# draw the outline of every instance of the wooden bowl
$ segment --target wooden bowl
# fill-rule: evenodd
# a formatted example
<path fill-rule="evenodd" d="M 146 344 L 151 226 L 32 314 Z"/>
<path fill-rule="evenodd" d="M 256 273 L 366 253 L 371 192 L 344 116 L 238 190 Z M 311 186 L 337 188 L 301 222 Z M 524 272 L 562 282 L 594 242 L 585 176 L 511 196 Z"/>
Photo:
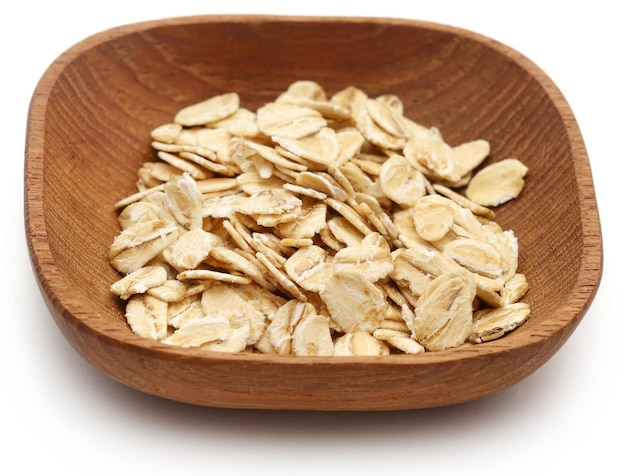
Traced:
<path fill-rule="evenodd" d="M 26 153 L 25 224 L 32 266 L 54 320 L 71 345 L 97 369 L 127 386 L 172 400 L 211 407 L 274 409 L 363 410 L 413 409 L 448 405 L 480 398 L 518 383 L 549 360 L 574 331 L 594 298 L 602 273 L 602 238 L 588 157 L 575 118 L 558 88 L 536 65 L 517 52 L 485 36 L 442 25 L 398 19 L 241 16 L 200 16 L 147 22 L 120 27 L 91 36 L 63 53 L 47 70 L 35 90 L 29 112 Z M 527 275 L 531 287 L 525 299 L 533 313 L 521 327 L 501 339 L 479 345 L 423 354 L 373 357 L 282 357 L 257 354 L 225 354 L 173 347 L 138 337 L 127 326 L 121 305 L 108 289 L 118 276 L 108 263 L 108 248 L 119 230 L 113 203 L 133 191 L 137 170 L 151 153 L 149 133 L 156 126 L 169 121 L 180 108 L 223 92 L 238 91 L 245 106 L 256 110 L 298 79 L 311 79 L 331 92 L 353 84 L 372 95 L 392 92 L 404 100 L 406 115 L 421 123 L 438 126 L 450 144 L 480 138 L 491 141 L 491 161 L 509 156 L 519 158 L 530 168 L 523 196 L 496 209 L 498 222 L 516 232 L 521 252 L 520 270 Z"/>

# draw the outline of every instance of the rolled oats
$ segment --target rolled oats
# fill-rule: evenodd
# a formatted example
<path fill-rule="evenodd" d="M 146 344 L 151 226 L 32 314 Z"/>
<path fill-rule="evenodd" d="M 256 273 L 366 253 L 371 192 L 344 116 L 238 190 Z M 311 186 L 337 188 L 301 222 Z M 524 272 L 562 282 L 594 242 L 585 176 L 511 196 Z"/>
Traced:
<path fill-rule="evenodd" d="M 378 287 L 357 271 L 337 269 L 328 278 L 320 295 L 329 311 L 330 316 L 343 332 L 350 332 L 359 331 L 373 332 L 383 320 L 383 310 L 385 306 L 385 297 L 383 293 Z"/>
<path fill-rule="evenodd" d="M 292 340 L 292 351 L 294 355 L 303 356 L 332 356 L 334 353 L 334 347 L 328 318 L 318 314 L 309 314 L 300 321 L 294 330 Z"/>
<path fill-rule="evenodd" d="M 385 161 L 381 167 L 379 175 L 379 182 L 383 193 L 394 202 L 405 207 L 412 207 L 425 193 L 425 179 L 423 175 L 420 171 L 413 168 L 409 162 L 404 156 L 397 154 L 393 154 L 389 159 Z"/>
<path fill-rule="evenodd" d="M 190 347 L 199 347 L 207 343 L 226 340 L 230 332 L 231 328 L 229 317 L 224 314 L 215 316 L 204 316 L 200 318 L 188 320 L 163 341 L 166 344 L 189 348 Z"/>
<path fill-rule="evenodd" d="M 254 111 L 242 108 L 238 93 L 220 94 L 179 110 L 171 122 L 152 129 L 150 138 L 155 157 L 142 163 L 137 172 L 137 191 L 115 202 L 120 230 L 109 247 L 109 263 L 123 276 L 111 286 L 111 293 L 125 301 L 128 326 L 137 335 L 172 345 L 216 352 L 247 352 L 302 356 L 379 356 L 399 353 L 417 354 L 492 341 L 524 324 L 531 307 L 521 301 L 529 288 L 526 276 L 518 271 L 518 243 L 513 231 L 500 228 L 492 208 L 520 195 L 527 169 L 518 159 L 504 159 L 479 169 L 491 153 L 490 143 L 482 138 L 451 146 L 438 130 L 407 118 L 401 98 L 390 93 L 372 97 L 353 85 L 330 95 L 315 81 L 295 81 L 273 101 Z"/>
<path fill-rule="evenodd" d="M 126 319 L 132 331 L 139 336 L 153 340 L 164 340 L 168 334 L 168 326 L 167 317 L 168 303 L 150 295 L 144 293 L 131 296 L 126 303 L 125 314 Z"/>
<path fill-rule="evenodd" d="M 413 220 L 417 233 L 423 240 L 431 242 L 437 241 L 443 238 L 449 231 L 454 223 L 454 210 L 450 200 L 440 195 L 426 195 L 416 200 L 413 206 Z"/>
<path fill-rule="evenodd" d="M 184 108 L 179 111 L 174 118 L 174 122 L 183 126 L 199 126 L 218 121 L 230 116 L 239 109 L 239 97 L 237 93 L 225 93 Z"/>
<path fill-rule="evenodd" d="M 438 351 L 456 347 L 464 343 L 472 332 L 473 316 L 472 304 L 475 296 L 475 283 L 470 273 L 459 273 L 449 272 L 441 275 L 430 282 L 418 300 L 415 308 L 414 331 L 416 340 L 429 351 Z"/>
<path fill-rule="evenodd" d="M 146 293 L 168 303 L 178 302 L 184 299 L 187 294 L 187 287 L 181 282 L 175 279 L 167 279 L 166 281 L 159 285 L 151 287 L 146 290 Z"/>
<path fill-rule="evenodd" d="M 313 109 L 285 103 L 274 102 L 266 104 L 257 111 L 257 124 L 261 132 L 268 137 L 276 136 L 294 139 L 302 138 L 315 133 L 328 124 L 321 113 Z"/>
<path fill-rule="evenodd" d="M 126 275 L 111 286 L 111 291 L 122 299 L 126 300 L 131 296 L 135 294 L 141 294 L 156 286 L 164 284 L 167 280 L 167 272 L 163 267 L 157 266 L 145 266 L 134 271 Z"/>
<path fill-rule="evenodd" d="M 334 355 L 339 356 L 368 356 L 389 355 L 389 350 L 383 341 L 364 331 L 357 331 L 353 333 L 346 333 L 335 340 L 334 347 Z"/>
<path fill-rule="evenodd" d="M 505 333 L 509 332 L 518 327 L 527 319 L 530 314 L 530 308 L 528 304 L 523 302 L 518 302 L 510 304 L 506 304 L 502 307 L 490 309 L 485 309 L 476 313 L 476 319 L 472 327 L 472 331 L 468 338 L 470 342 L 479 343 L 485 342 L 502 337 Z"/>
<path fill-rule="evenodd" d="M 425 348 L 418 342 L 414 339 L 412 339 L 408 333 L 390 329 L 378 328 L 373 333 L 373 337 L 385 342 L 391 346 L 407 354 L 417 354 L 425 352 Z"/>
<path fill-rule="evenodd" d="M 522 190 L 524 185 L 524 181 L 528 168 L 521 162 L 517 159 L 505 159 L 489 165 L 477 172 L 475 176 L 471 179 L 467 187 L 466 194 L 469 199 L 483 206 L 498 206 L 510 200 L 518 197 Z"/>

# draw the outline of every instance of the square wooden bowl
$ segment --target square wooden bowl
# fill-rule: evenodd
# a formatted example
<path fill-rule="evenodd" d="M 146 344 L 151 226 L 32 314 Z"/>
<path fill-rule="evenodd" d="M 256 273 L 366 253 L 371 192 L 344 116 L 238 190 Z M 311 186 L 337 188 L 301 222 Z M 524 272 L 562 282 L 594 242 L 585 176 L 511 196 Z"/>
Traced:
<path fill-rule="evenodd" d="M 200 16 L 153 21 L 121 27 L 93 35 L 63 53 L 46 71 L 34 93 L 29 113 L 25 170 L 26 232 L 33 268 L 52 315 L 67 340 L 88 361 L 111 378 L 141 391 L 182 402 L 213 407 L 336 410 L 391 410 L 443 406 L 480 398 L 516 384 L 544 364 L 572 334 L 594 298 L 602 273 L 602 239 L 588 156 L 572 111 L 556 86 L 537 66 L 516 51 L 482 35 L 442 25 L 398 19 L 238 16 Z M 373 357 L 284 357 L 255 354 L 230 354 L 172 347 L 135 336 L 126 324 L 123 308 L 108 288 L 119 277 L 108 262 L 108 248 L 119 230 L 113 203 L 134 191 L 137 169 L 152 153 L 149 131 L 170 119 L 182 107 L 225 92 L 238 92 L 244 105 L 253 110 L 272 100 L 292 82 L 302 79 L 314 80 L 331 92 L 353 84 L 372 96 L 391 92 L 403 99 L 407 116 L 418 122 L 439 127 L 447 141 L 454 144 L 482 137 L 491 143 L 492 153 L 486 164 L 508 156 L 520 158 L 529 168 L 523 196 L 496 209 L 498 223 L 515 231 L 520 246 L 520 271 L 526 273 L 531 287 L 525 298 L 533 312 L 521 327 L 497 341 L 439 352 Z"/>

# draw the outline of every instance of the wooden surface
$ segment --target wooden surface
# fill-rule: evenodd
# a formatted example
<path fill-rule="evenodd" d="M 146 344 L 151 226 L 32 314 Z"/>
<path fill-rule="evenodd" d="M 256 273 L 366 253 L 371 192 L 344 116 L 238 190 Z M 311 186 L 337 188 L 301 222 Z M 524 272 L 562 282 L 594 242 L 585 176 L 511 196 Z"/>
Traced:
<path fill-rule="evenodd" d="M 110 377 L 141 391 L 179 401 L 217 407 L 342 410 L 382 410 L 442 406 L 475 399 L 509 387 L 537 370 L 561 347 L 582 319 L 596 292 L 602 272 L 602 242 L 595 196 L 585 148 L 573 115 L 556 86 L 533 63 L 503 45 L 470 32 L 415 21 L 393 20 L 230 16 L 183 18 L 127 26 L 92 36 L 61 55 L 42 77 L 32 99 L 27 134 L 25 204 L 26 231 L 34 270 L 55 321 L 67 339 L 83 357 Z M 107 262 L 107 250 L 118 229 L 112 203 L 132 191 L 137 169 L 150 152 L 149 132 L 184 106 L 222 92 L 237 91 L 248 108 L 260 107 L 296 79 L 316 80 L 329 92 L 354 84 L 372 95 L 391 92 L 404 99 L 406 114 L 420 123 L 437 126 L 451 144 L 480 137 L 491 141 L 493 161 L 510 155 L 522 159 L 530 170 L 522 197 L 496 210 L 498 222 L 514 230 L 520 241 L 520 270 L 527 274 L 531 288 L 525 299 L 534 311 L 524 326 L 500 340 L 478 346 L 415 356 L 401 355 L 376 358 L 291 358 L 256 355 L 232 355 L 177 349 L 133 336 L 125 323 L 122 309 L 108 291 L 117 276 Z"/>

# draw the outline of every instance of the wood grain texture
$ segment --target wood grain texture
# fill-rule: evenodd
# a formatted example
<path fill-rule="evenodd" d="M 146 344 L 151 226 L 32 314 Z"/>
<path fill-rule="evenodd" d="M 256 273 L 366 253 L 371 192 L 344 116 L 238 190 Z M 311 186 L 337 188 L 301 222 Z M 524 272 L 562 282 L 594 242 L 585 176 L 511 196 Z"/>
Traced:
<path fill-rule="evenodd" d="M 62 54 L 41 77 L 30 106 L 25 156 L 25 225 L 32 266 L 53 318 L 68 341 L 86 360 L 113 379 L 141 391 L 177 401 L 213 407 L 336 410 L 392 410 L 450 405 L 482 397 L 512 386 L 538 369 L 563 345 L 583 317 L 595 295 L 602 273 L 602 238 L 592 178 L 584 143 L 572 112 L 556 85 L 533 63 L 514 50 L 481 35 L 441 25 L 397 19 L 325 18 L 246 16 L 207 16 L 169 19 L 125 26 L 91 36 Z M 354 84 L 372 96 L 390 92 L 403 98 L 407 115 L 420 123 L 437 126 L 452 145 L 477 138 L 489 139 L 493 149 L 489 162 L 515 156 L 530 167 L 522 197 L 497 209 L 497 222 L 516 231 L 521 251 L 520 270 L 527 275 L 531 288 L 525 299 L 532 306 L 532 315 L 523 326 L 503 339 L 475 346 L 414 356 L 322 358 L 234 355 L 179 349 L 139 338 L 126 326 L 122 307 L 108 291 L 118 276 L 106 260 L 109 246 L 118 229 L 113 203 L 133 191 L 137 168 L 151 155 L 149 131 L 170 119 L 182 107 L 223 92 L 238 91 L 244 106 L 255 110 L 299 78 L 318 81 L 329 93 Z"/>

